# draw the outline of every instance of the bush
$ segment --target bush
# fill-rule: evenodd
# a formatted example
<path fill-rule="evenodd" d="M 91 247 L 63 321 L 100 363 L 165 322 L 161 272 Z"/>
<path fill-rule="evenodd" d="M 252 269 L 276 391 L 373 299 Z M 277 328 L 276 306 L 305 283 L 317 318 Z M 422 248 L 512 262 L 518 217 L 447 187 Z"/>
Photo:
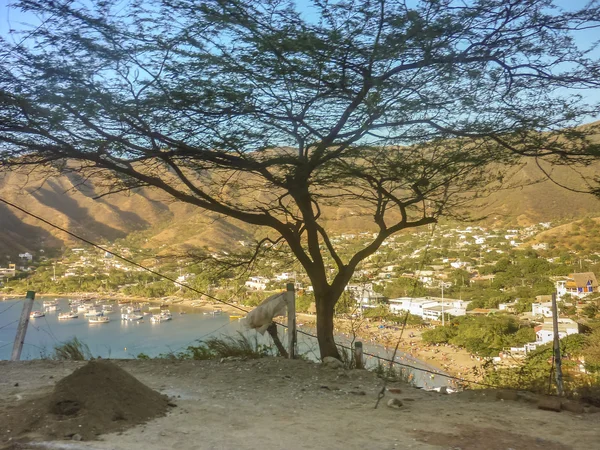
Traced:
<path fill-rule="evenodd" d="M 92 359 L 92 354 L 87 345 L 79 340 L 76 336 L 71 339 L 55 346 L 54 349 L 53 359 L 60 360 L 72 360 L 79 361 Z"/>

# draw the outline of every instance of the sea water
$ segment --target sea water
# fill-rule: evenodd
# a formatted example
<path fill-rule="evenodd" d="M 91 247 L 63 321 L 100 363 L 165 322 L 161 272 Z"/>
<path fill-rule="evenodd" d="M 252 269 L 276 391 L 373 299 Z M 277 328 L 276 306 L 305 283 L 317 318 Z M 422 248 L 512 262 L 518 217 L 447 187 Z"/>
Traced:
<path fill-rule="evenodd" d="M 68 298 L 57 298 L 59 307 L 55 310 L 44 310 L 42 301 L 51 299 L 47 297 L 35 301 L 32 310 L 45 311 L 45 317 L 30 319 L 21 356 L 22 360 L 52 357 L 55 345 L 65 342 L 75 337 L 88 346 L 93 357 L 130 359 L 145 355 L 152 357 L 185 351 L 187 347 L 213 337 L 220 338 L 242 334 L 252 341 L 265 345 L 271 345 L 269 334 L 261 335 L 253 330 L 247 330 L 238 319 L 231 320 L 228 313 L 212 314 L 210 310 L 174 305 L 168 305 L 174 320 L 153 323 L 148 314 L 140 321 L 121 320 L 121 307 L 114 302 L 105 302 L 112 305 L 114 311 L 106 315 L 111 319 L 108 323 L 90 323 L 82 311 L 76 319 L 58 320 L 58 314 L 70 311 Z M 0 303 L 0 360 L 10 360 L 17 327 L 23 304 L 23 299 L 10 299 Z M 442 375 L 413 370 L 413 382 L 418 386 L 433 388 L 448 385 L 448 378 Z M 319 359 L 317 339 L 298 333 L 298 352 L 315 361 Z M 433 367 L 403 352 L 397 352 L 396 361 L 419 368 L 436 371 Z M 376 345 L 364 345 L 364 352 L 391 359 L 392 352 Z M 376 358 L 366 357 L 366 365 L 373 367 L 378 363 Z M 346 336 L 337 336 L 338 344 L 351 344 Z M 281 340 L 286 346 L 287 340 L 286 330 L 280 330 Z M 301 329 L 313 335 L 312 329 Z"/>

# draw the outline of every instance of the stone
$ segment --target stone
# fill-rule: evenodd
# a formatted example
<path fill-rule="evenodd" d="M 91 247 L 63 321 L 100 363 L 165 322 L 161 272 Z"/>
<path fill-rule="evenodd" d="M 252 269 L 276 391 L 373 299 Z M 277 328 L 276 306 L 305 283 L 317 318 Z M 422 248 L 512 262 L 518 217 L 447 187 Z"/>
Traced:
<path fill-rule="evenodd" d="M 445 386 L 441 386 L 439 392 L 441 394 L 446 394 L 446 395 L 448 394 L 447 387 Z"/>
<path fill-rule="evenodd" d="M 366 395 L 366 392 L 362 390 L 354 390 L 349 392 L 351 393 L 351 394 L 363 396 Z"/>
<path fill-rule="evenodd" d="M 585 412 L 593 414 L 594 413 L 600 413 L 600 407 L 599 407 L 592 405 L 587 405 L 585 408 Z"/>
<path fill-rule="evenodd" d="M 561 399 L 557 397 L 550 396 L 546 396 L 539 399 L 538 404 L 538 409 L 559 412 L 561 411 Z"/>
<path fill-rule="evenodd" d="M 325 368 L 333 369 L 337 370 L 338 369 L 342 369 L 344 368 L 344 364 L 339 360 L 333 357 L 328 356 L 324 358 L 323 359 L 322 363 Z"/>
<path fill-rule="evenodd" d="M 399 388 L 387 388 L 388 392 L 392 393 L 393 394 L 401 394 L 402 392 L 403 391 Z"/>
<path fill-rule="evenodd" d="M 75 441 L 82 441 L 82 436 L 79 434 L 77 433 L 73 435 L 71 439 Z"/>
<path fill-rule="evenodd" d="M 402 407 L 403 405 L 403 404 L 400 400 L 396 398 L 391 398 L 393 399 L 388 400 L 387 405 L 388 407 L 397 409 Z"/>
<path fill-rule="evenodd" d="M 496 392 L 496 399 L 500 400 L 504 400 L 517 401 L 519 398 L 518 392 L 514 390 L 506 389 L 504 390 L 500 390 Z"/>
<path fill-rule="evenodd" d="M 563 410 L 578 414 L 580 414 L 584 413 L 584 408 L 583 404 L 579 403 L 579 402 L 567 400 L 563 400 L 561 403 L 561 407 Z"/>
<path fill-rule="evenodd" d="M 14 387 L 18 387 L 19 385 L 19 384 L 17 381 L 14 385 Z"/>

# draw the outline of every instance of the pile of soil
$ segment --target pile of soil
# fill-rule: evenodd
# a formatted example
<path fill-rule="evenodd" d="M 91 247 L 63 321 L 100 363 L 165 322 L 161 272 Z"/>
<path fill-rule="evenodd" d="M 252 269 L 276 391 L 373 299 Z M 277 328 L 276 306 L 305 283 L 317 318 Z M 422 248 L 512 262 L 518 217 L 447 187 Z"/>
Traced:
<path fill-rule="evenodd" d="M 52 392 L 46 398 L 38 399 L 37 413 L 32 410 L 33 420 L 29 422 L 29 429 L 40 434 L 45 438 L 64 439 L 74 438 L 86 440 L 95 439 L 99 434 L 126 429 L 154 418 L 165 415 L 170 405 L 167 397 L 149 388 L 124 370 L 109 361 L 94 360 L 59 381 Z"/>

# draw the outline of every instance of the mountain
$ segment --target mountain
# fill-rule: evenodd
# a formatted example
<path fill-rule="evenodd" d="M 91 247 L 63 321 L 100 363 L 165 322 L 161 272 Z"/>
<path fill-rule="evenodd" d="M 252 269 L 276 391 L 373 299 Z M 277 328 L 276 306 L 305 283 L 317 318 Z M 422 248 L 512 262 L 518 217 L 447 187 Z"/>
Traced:
<path fill-rule="evenodd" d="M 0 173 L 0 197 L 7 199 L 48 220 L 93 241 L 104 242 L 126 237 L 137 231 L 142 246 L 164 252 L 174 248 L 185 249 L 205 247 L 212 250 L 226 250 L 258 235 L 256 227 L 200 210 L 190 205 L 170 200 L 161 192 L 147 188 L 98 198 L 98 190 L 76 174 L 45 178 L 32 174 L 26 175 L 13 172 Z M 551 173 L 554 182 L 548 180 L 533 159 L 529 161 L 519 168 L 507 182 L 520 186 L 499 191 L 470 207 L 474 216 L 483 217 L 488 224 L 512 224 L 525 225 L 536 222 L 575 219 L 590 216 L 600 216 L 600 200 L 594 196 L 565 189 L 562 185 L 579 191 L 586 188 L 581 173 L 564 166 L 540 166 Z M 0 202 L 0 267 L 5 263 L 3 255 L 10 255 L 27 250 L 36 251 L 40 248 L 56 247 L 81 244 L 64 233 Z M 336 233 L 366 231 L 376 231 L 372 221 L 350 205 L 323 207 L 327 228 Z M 589 176 L 600 172 L 600 163 L 584 169 L 583 175 Z"/>

